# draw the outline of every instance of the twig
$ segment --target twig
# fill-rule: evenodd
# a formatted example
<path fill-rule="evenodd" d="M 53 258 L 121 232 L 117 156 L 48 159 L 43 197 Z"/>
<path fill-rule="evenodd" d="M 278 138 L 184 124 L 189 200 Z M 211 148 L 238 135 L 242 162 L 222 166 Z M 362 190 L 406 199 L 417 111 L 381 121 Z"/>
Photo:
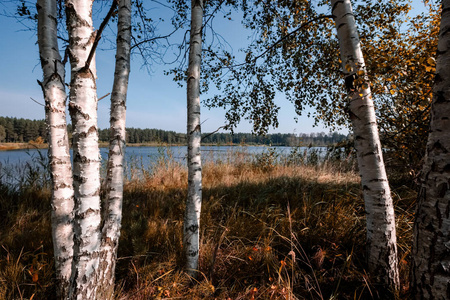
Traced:
<path fill-rule="evenodd" d="M 263 56 L 268 52 L 274 48 L 276 46 L 296 33 L 305 27 L 305 26 L 310 24 L 321 19 L 329 18 L 333 18 L 333 16 L 331 15 L 324 15 L 315 18 L 309 21 L 304 23 L 299 27 L 293 31 L 284 36 L 277 41 L 273 44 L 267 49 L 259 55 L 254 58 L 254 61 Z"/>
<path fill-rule="evenodd" d="M 107 93 L 107 94 L 99 98 L 97 101 L 99 101 L 105 98 L 111 94 L 109 93 Z"/>
<path fill-rule="evenodd" d="M 160 39 L 166 39 L 172 36 L 180 27 L 176 27 L 172 32 L 168 34 L 163 36 L 159 36 L 144 40 L 141 41 L 131 46 L 131 50 L 132 49 L 136 47 L 140 47 L 139 46 L 145 43 L 151 42 Z"/>
<path fill-rule="evenodd" d="M 227 68 L 231 69 L 235 67 L 238 67 L 252 63 L 255 63 L 258 59 L 262 57 L 279 44 L 285 40 L 296 34 L 296 33 L 302 29 L 307 25 L 316 21 L 321 20 L 319 19 L 333 18 L 333 15 L 323 15 L 312 19 L 302 24 L 301 26 L 289 33 L 284 36 L 270 46 L 264 51 L 258 55 L 253 58 L 252 61 L 242 63 L 228 66 L 224 66 Z M 214 55 L 218 57 L 216 54 Z"/>
<path fill-rule="evenodd" d="M 31 97 L 30 98 L 31 100 L 40 105 L 45 107 L 45 105 L 39 102 Z"/>
<path fill-rule="evenodd" d="M 65 67 L 65 65 L 67 62 L 68 61 L 70 52 L 69 47 L 66 46 L 64 53 L 64 57 L 62 63 Z"/>
<path fill-rule="evenodd" d="M 217 6 L 214 10 L 209 16 L 204 23 L 204 25 L 202 26 L 202 30 L 203 32 L 203 27 L 206 26 L 207 23 L 208 25 L 208 22 L 212 19 L 215 14 L 220 8 L 224 2 L 226 0 L 221 0 Z"/>

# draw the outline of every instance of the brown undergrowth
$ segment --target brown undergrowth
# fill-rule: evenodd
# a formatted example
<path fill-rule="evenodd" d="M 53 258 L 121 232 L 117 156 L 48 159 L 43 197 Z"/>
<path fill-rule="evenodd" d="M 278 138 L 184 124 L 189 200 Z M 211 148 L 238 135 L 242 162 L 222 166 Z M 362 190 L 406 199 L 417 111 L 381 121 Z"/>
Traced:
<path fill-rule="evenodd" d="M 366 299 L 377 298 L 378 292 L 365 269 L 365 237 L 364 208 L 357 174 L 347 165 L 337 161 L 317 162 L 281 160 L 269 152 L 252 160 L 244 153 L 225 160 L 205 163 L 203 169 L 203 204 L 201 218 L 201 246 L 199 276 L 191 279 L 183 272 L 182 237 L 183 212 L 186 195 L 187 173 L 185 167 L 167 158 L 162 159 L 149 171 L 138 173 L 125 184 L 123 219 L 116 274 L 117 280 L 117 299 Z M 43 184 L 14 190 L 0 184 L 0 299 L 52 299 L 54 294 L 52 246 L 51 242 L 49 188 Z M 398 239 L 402 288 L 400 298 L 406 298 L 412 225 L 412 215 L 415 193 L 409 188 L 400 185 L 393 188 L 398 223 Z"/>

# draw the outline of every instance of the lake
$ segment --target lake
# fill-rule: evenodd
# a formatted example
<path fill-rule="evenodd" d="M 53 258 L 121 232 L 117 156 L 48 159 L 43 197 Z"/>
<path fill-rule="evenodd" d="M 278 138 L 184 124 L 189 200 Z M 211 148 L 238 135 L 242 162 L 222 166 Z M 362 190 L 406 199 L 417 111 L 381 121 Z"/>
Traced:
<path fill-rule="evenodd" d="M 186 159 L 187 151 L 187 146 L 175 146 L 147 147 L 126 147 L 125 160 L 129 163 L 135 161 L 136 159 L 141 160 L 146 165 L 156 161 L 159 158 L 171 154 L 175 161 L 182 162 Z M 223 159 L 235 153 L 250 155 L 260 154 L 265 152 L 269 149 L 275 149 L 276 152 L 283 155 L 288 155 L 295 147 L 275 146 L 202 146 L 202 160 L 212 160 Z M 29 162 L 36 160 L 41 155 L 47 159 L 47 149 L 24 149 L 22 150 L 0 151 L 0 161 L 3 165 L 14 164 Z M 322 153 L 326 153 L 326 147 L 300 147 L 301 151 L 309 149 L 315 149 Z M 108 155 L 108 148 L 100 148 L 100 153 L 103 160 L 106 160 Z"/>
<path fill-rule="evenodd" d="M 38 171 L 44 169 L 47 162 L 47 149 L 26 149 L 22 150 L 0 151 L 0 180 L 4 183 L 14 184 L 19 178 L 34 170 L 38 173 Z M 126 147 L 125 160 L 126 174 L 130 177 L 132 170 L 147 171 L 151 172 L 151 168 L 158 162 L 166 162 L 170 160 L 186 165 L 187 146 L 133 147 Z M 248 161 L 254 159 L 255 155 L 275 151 L 280 157 L 289 155 L 296 147 L 271 146 L 202 146 L 202 163 L 209 162 L 232 161 L 236 158 Z M 326 147 L 301 147 L 296 149 L 302 154 L 312 151 L 317 151 L 319 157 L 325 156 L 326 151 Z M 101 159 L 104 166 L 108 156 L 108 148 L 100 148 Z"/>

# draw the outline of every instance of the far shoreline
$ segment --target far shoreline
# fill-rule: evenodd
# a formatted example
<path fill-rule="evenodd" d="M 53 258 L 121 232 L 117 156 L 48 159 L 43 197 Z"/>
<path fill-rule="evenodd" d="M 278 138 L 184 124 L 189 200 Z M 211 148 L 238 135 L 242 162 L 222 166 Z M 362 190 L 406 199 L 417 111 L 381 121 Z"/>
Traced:
<path fill-rule="evenodd" d="M 0 151 L 12 151 L 16 150 L 39 149 L 48 149 L 48 143 L 36 143 L 32 142 L 26 143 L 14 143 L 0 143 Z M 235 147 L 244 146 L 242 147 L 250 146 L 273 147 L 296 147 L 294 146 L 285 145 L 281 145 L 251 144 L 229 144 L 231 143 L 223 144 L 217 144 L 205 143 L 201 146 L 222 146 Z M 128 147 L 156 147 L 179 146 L 188 146 L 185 144 L 173 144 L 152 142 L 150 143 L 129 143 L 125 145 Z M 99 142 L 99 148 L 109 148 L 109 143 L 107 142 Z M 310 147 L 308 146 L 317 147 L 327 147 L 327 145 L 300 145 L 300 147 Z"/>

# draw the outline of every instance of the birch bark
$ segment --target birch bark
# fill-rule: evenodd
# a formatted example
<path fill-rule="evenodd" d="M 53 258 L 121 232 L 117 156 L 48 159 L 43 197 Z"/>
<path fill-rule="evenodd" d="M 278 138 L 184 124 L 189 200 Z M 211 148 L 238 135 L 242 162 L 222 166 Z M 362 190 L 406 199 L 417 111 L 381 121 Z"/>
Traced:
<path fill-rule="evenodd" d="M 74 130 L 73 135 L 73 170 L 75 205 L 74 240 L 74 257 L 72 267 L 70 294 L 70 299 L 96 299 L 97 281 L 97 270 L 99 265 L 100 227 L 101 218 L 100 211 L 100 157 L 98 143 L 97 116 L 96 71 L 94 57 L 91 63 L 87 63 L 89 54 L 95 37 L 92 24 L 92 0 L 67 0 L 66 7 L 67 28 L 69 37 L 69 54 L 71 65 L 71 74 L 69 110 Z"/>
<path fill-rule="evenodd" d="M 200 107 L 200 78 L 201 56 L 202 34 L 203 0 L 191 0 L 191 14 L 190 45 L 187 83 L 187 125 L 188 147 L 188 192 L 184 222 L 184 248 L 186 259 L 186 271 L 191 277 L 196 277 L 198 268 L 199 252 L 199 235 L 200 217 L 202 197 L 202 172 L 200 148 L 201 140 Z"/>
<path fill-rule="evenodd" d="M 64 83 L 65 77 L 64 66 L 61 61 L 57 39 L 57 5 L 55 0 L 37 0 L 38 22 L 38 40 L 40 59 L 43 72 L 43 82 L 39 82 L 42 88 L 45 101 L 45 112 L 48 134 L 49 151 L 48 152 L 50 169 L 52 181 L 52 236 L 54 249 L 57 293 L 57 299 L 67 299 L 71 273 L 73 240 L 73 211 L 74 207 L 72 173 L 66 119 L 66 95 Z"/>
<path fill-rule="evenodd" d="M 421 188 L 418 198 L 418 202 L 414 227 L 414 240 L 412 254 L 412 288 L 415 299 L 450 299 L 450 162 L 450 33 L 450 0 L 443 0 L 442 5 L 442 11 L 437 54 L 436 71 L 431 108 L 431 121 L 425 159 L 421 179 Z"/>
<path fill-rule="evenodd" d="M 122 216 L 123 190 L 123 172 L 124 168 L 123 164 L 125 151 L 125 134 L 126 106 L 127 92 L 130 68 L 131 28 L 131 0 L 120 0 L 118 11 L 118 28 L 115 72 L 111 100 L 110 135 L 110 141 L 108 162 L 106 184 L 106 198 L 102 209 L 104 213 L 104 225 L 102 231 L 102 248 L 100 258 L 100 278 L 102 292 L 99 295 L 100 299 L 112 299 L 114 290 L 114 276 L 120 232 Z"/>
<path fill-rule="evenodd" d="M 350 0 L 331 0 L 332 13 L 335 20 L 346 87 L 349 97 L 348 111 L 354 132 L 355 145 L 363 190 L 366 214 L 367 230 L 368 267 L 371 274 L 379 284 L 387 285 L 397 290 L 399 286 L 399 278 L 397 262 L 396 231 L 393 203 L 384 164 L 370 87 L 365 74 L 365 66 Z"/>

